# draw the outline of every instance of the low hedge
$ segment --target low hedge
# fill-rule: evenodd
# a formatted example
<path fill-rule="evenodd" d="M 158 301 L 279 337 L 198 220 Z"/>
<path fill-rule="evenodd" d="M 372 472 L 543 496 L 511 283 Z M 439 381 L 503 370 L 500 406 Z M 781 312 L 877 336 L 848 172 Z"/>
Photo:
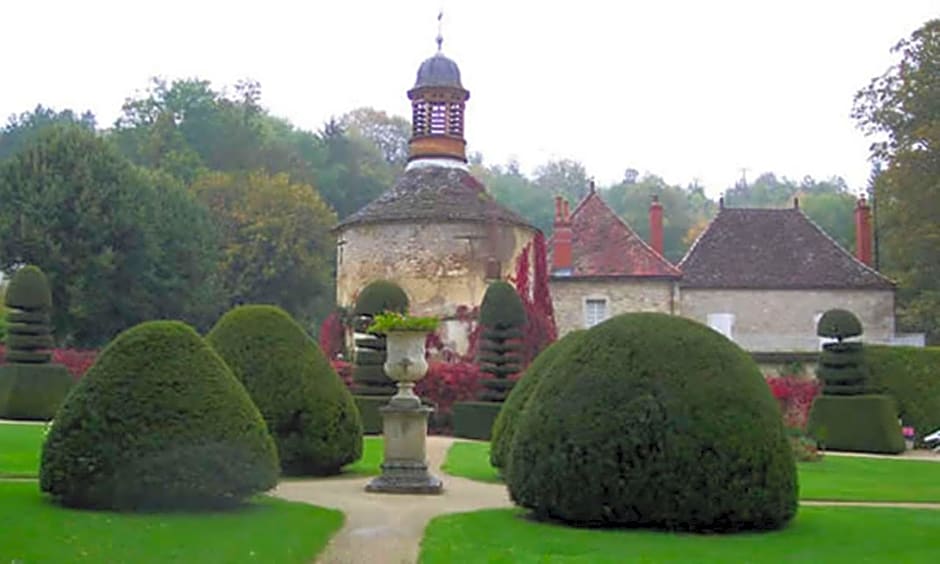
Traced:
<path fill-rule="evenodd" d="M 882 395 L 830 396 L 822 395 L 816 398 L 810 412 L 807 432 L 827 449 L 847 451 L 886 454 L 896 454 L 905 451 L 905 444 L 898 420 L 896 403 L 890 396 Z"/>
<path fill-rule="evenodd" d="M 389 403 L 389 395 L 354 395 L 354 400 L 360 415 L 363 431 L 366 434 L 381 434 L 383 430 L 383 424 L 381 414 L 379 409 Z"/>
<path fill-rule="evenodd" d="M 56 364 L 0 364 L 0 418 L 22 420 L 47 420 L 52 419 L 66 397 L 73 384 L 73 378 L 65 366 Z"/>
<path fill-rule="evenodd" d="M 940 348 L 892 347 L 887 346 L 867 345 L 865 349 L 865 360 L 868 371 L 868 386 L 873 392 L 889 394 L 895 399 L 900 416 L 905 425 L 914 427 L 916 444 L 921 444 L 924 436 L 940 428 Z"/>
<path fill-rule="evenodd" d="M 494 422 L 500 411 L 502 402 L 468 401 L 470 402 L 457 402 L 453 404 L 453 432 L 456 437 L 481 440 L 490 440 Z"/>

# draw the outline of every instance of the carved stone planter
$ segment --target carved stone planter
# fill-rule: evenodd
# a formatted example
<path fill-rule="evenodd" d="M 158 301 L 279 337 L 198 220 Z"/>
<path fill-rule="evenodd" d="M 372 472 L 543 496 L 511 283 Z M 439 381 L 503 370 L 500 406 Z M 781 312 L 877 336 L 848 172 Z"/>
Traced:
<path fill-rule="evenodd" d="M 414 384 L 426 375 L 428 366 L 425 360 L 425 332 L 403 331 L 390 331 L 387 335 L 387 358 L 384 368 L 387 375 L 397 384 L 398 392 L 391 399 L 388 405 L 380 409 L 383 421 L 384 455 L 381 475 L 368 483 L 365 490 L 371 492 L 418 494 L 439 494 L 442 490 L 442 481 L 428 472 L 426 448 L 427 424 L 428 418 L 433 409 L 422 405 L 420 399 L 414 392 Z"/>

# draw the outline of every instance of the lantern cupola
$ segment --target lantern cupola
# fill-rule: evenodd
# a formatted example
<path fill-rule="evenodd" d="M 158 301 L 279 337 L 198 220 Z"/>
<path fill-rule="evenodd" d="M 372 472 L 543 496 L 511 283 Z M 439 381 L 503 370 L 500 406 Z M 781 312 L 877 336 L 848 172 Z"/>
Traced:
<path fill-rule="evenodd" d="M 460 71 L 456 63 L 441 52 L 442 38 L 437 36 L 438 52 L 423 62 L 419 67 L 414 87 L 407 93 L 412 103 L 413 121 L 413 131 L 409 146 L 409 162 L 413 163 L 419 160 L 433 160 L 442 164 L 447 162 L 466 163 L 464 128 L 464 112 L 469 93 L 461 84 Z"/>

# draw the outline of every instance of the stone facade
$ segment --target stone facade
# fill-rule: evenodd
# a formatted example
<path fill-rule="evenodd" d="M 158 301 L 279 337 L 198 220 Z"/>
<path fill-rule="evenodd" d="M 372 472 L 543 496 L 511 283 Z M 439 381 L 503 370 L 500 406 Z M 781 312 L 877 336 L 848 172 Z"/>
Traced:
<path fill-rule="evenodd" d="M 337 255 L 337 303 L 342 306 L 352 306 L 358 293 L 366 284 L 378 279 L 391 280 L 401 286 L 409 297 L 413 315 L 432 315 L 445 318 L 453 316 L 459 306 L 479 306 L 487 286 L 486 265 L 490 256 L 498 261 L 502 278 L 512 273 L 518 256 L 535 235 L 534 229 L 504 224 L 488 224 L 468 222 L 415 223 L 394 222 L 348 226 L 339 233 L 339 251 Z"/>
<path fill-rule="evenodd" d="M 553 277 L 550 282 L 550 287 L 559 335 L 563 335 L 573 330 L 586 327 L 586 300 L 605 299 L 607 317 L 629 312 L 649 312 L 676 313 L 676 282 L 668 279 L 644 278 L 631 278 L 601 279 L 579 278 L 568 279 Z"/>
<path fill-rule="evenodd" d="M 863 340 L 867 342 L 890 343 L 895 336 L 894 291 L 890 289 L 882 290 L 869 289 L 843 290 L 701 289 L 683 288 L 679 302 L 680 314 L 708 325 L 710 315 L 731 314 L 731 338 L 746 350 L 763 352 L 782 351 L 803 351 L 818 350 L 819 340 L 815 332 L 817 317 L 828 309 L 841 308 L 851 311 L 857 315 L 864 327 Z"/>

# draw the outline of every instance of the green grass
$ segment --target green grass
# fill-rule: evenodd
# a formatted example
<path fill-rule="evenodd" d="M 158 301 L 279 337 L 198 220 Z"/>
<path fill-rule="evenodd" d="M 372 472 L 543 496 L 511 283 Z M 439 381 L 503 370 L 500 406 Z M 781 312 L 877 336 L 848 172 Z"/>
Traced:
<path fill-rule="evenodd" d="M 936 558 L 937 539 L 940 534 L 940 511 L 903 509 L 803 507 L 789 527 L 780 531 L 731 535 L 694 535 L 635 530 L 598 530 L 573 528 L 526 520 L 520 510 L 501 509 L 440 516 L 429 522 L 421 548 L 420 562 L 427 564 L 458 562 L 464 563 L 627 562 L 888 562 L 928 562 Z"/>
<path fill-rule="evenodd" d="M 44 434 L 45 424 L 0 424 L 0 478 L 8 477 L 36 477 L 38 473 L 40 450 Z"/>
<path fill-rule="evenodd" d="M 26 425 L 5 423 L 0 425 L 0 478 L 23 477 L 38 477 L 40 452 L 45 428 L 44 424 Z M 383 452 L 382 437 L 364 437 L 363 457 L 358 461 L 343 468 L 344 473 L 364 475 L 379 475 Z"/>
<path fill-rule="evenodd" d="M 344 516 L 337 511 L 260 496 L 246 507 L 226 512 L 125 514 L 112 512 L 72 510 L 56 506 L 39 493 L 35 482 L 0 482 L 0 562 L 42 563 L 47 562 L 125 562 L 132 563 L 199 562 L 257 562 L 296 563 L 311 562 L 342 524 Z"/>
<path fill-rule="evenodd" d="M 804 500 L 926 502 L 940 502 L 940 463 L 927 461 L 882 459 L 838 456 L 829 455 L 819 462 L 798 464 L 800 491 L 800 498 Z M 450 449 L 442 469 L 449 474 L 490 483 L 501 483 L 498 471 L 489 464 L 489 443 L 479 442 L 457 442 Z"/>

